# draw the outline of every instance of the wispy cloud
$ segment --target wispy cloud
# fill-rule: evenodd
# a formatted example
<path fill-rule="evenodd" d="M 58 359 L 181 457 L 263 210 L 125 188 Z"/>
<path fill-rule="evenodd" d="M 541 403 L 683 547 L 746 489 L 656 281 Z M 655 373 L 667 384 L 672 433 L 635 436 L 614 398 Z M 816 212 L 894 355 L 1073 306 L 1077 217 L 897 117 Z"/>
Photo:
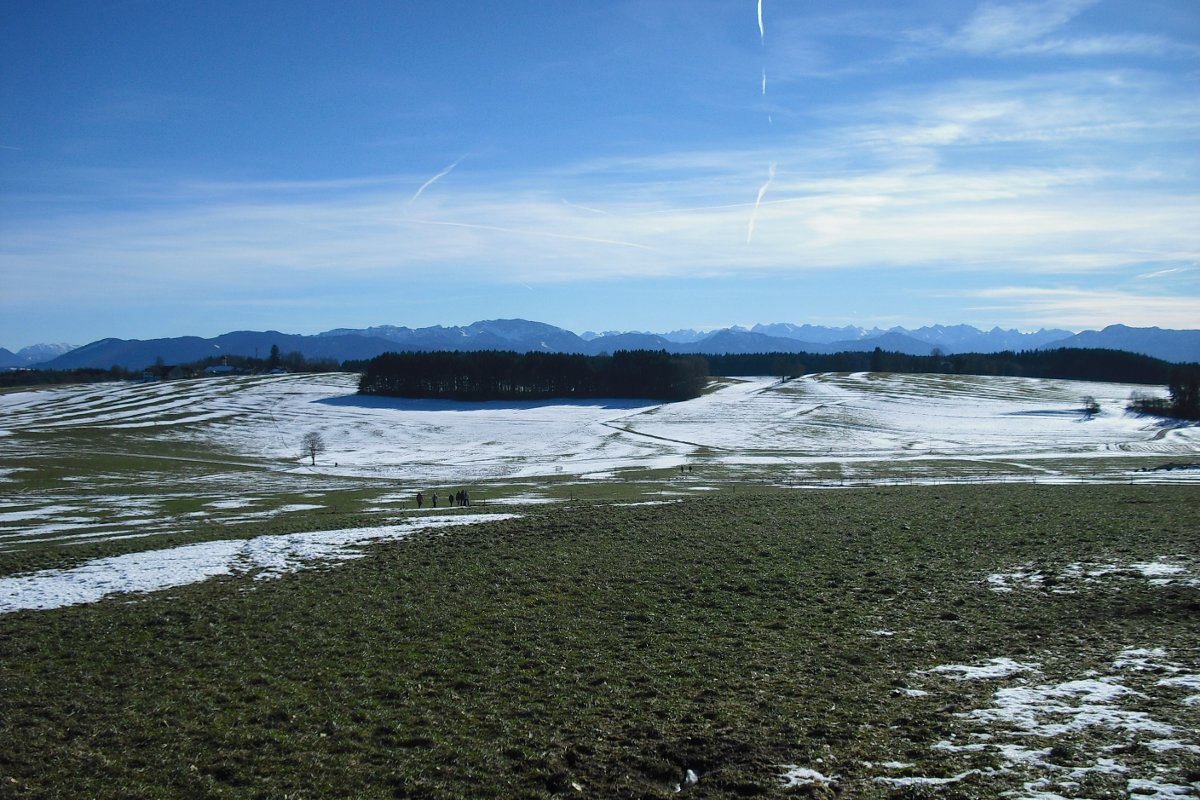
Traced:
<path fill-rule="evenodd" d="M 1179 276 L 1194 272 L 1198 269 L 1194 265 L 1187 267 L 1176 267 L 1152 271 L 1138 275 L 1136 279 L 1151 281 L 1157 280 L 1171 276 Z M 1200 313 L 1200 308 L 1197 312 Z"/>
<path fill-rule="evenodd" d="M 968 297 L 985 301 L 970 310 L 995 314 L 1023 325 L 1060 325 L 1075 329 L 1099 328 L 1118 320 L 1130 326 L 1193 329 L 1197 327 L 1197 300 L 1192 297 L 1170 297 L 1125 291 L 1074 287 L 1048 288 L 1032 286 L 1005 286 L 964 293 Z"/>
<path fill-rule="evenodd" d="M 441 226 L 509 234 L 519 237 L 540 237 L 570 241 L 583 242 L 644 250 L 653 252 L 654 248 L 634 242 L 544 230 L 514 228 L 497 225 L 439 220 L 407 218 L 401 221 L 405 224 Z"/>
<path fill-rule="evenodd" d="M 1181 143 L 1192 139 L 1200 128 L 1200 97 L 1179 98 L 1163 78 L 1143 72 L 1111 70 L 1075 70 L 1051 74 L 992 80 L 972 79 L 951 80 L 932 87 L 906 87 L 880 96 L 854 109 L 846 109 L 846 134 L 863 144 L 890 150 L 970 146 L 989 147 L 1010 144 L 1065 146 L 1073 143 L 1090 147 L 1133 142 L 1140 137 L 1152 137 L 1161 143 L 1173 138 Z M 1012 155 L 1007 153 L 1003 163 L 1013 163 Z"/>
<path fill-rule="evenodd" d="M 1108 188 L 1113 174 L 1087 167 L 948 168 L 935 162 L 889 164 L 857 174 L 813 174 L 811 165 L 835 157 L 837 152 L 795 147 L 755 198 L 746 198 L 745 151 L 727 152 L 723 172 L 714 153 L 705 156 L 717 176 L 703 187 L 720 203 L 690 205 L 697 192 L 690 181 L 662 180 L 648 158 L 635 182 L 608 179 L 604 171 L 553 176 L 553 192 L 541 191 L 532 179 L 453 188 L 424 203 L 418 218 L 405 194 L 373 188 L 296 198 L 249 189 L 242 196 L 201 194 L 193 205 L 156 206 L 99 216 L 71 215 L 9 228 L 0 260 L 6 275 L 21 276 L 5 287 L 11 297 L 64 292 L 50 287 L 60 272 L 82 275 L 69 283 L 83 294 L 124 293 L 130 285 L 169 296 L 179 286 L 227 285 L 232 292 L 302 280 L 348 282 L 437 271 L 449 277 L 482 274 L 530 283 L 639 275 L 679 276 L 845 269 L 918 265 L 927 270 L 1002 270 L 1013 275 L 1106 273 L 1129 269 L 1141 274 L 1200 259 L 1200 234 L 1191 223 L 1200 215 L 1200 201 L 1151 182 L 1132 190 Z M 588 198 L 587 208 L 562 203 L 560 192 Z M 755 248 L 745 248 L 749 211 Z M 669 156 L 661 167 L 670 173 L 676 162 Z"/>
<path fill-rule="evenodd" d="M 986 2 L 979 6 L 974 14 L 948 42 L 951 47 L 979 54 L 1013 52 L 1030 45 L 1062 27 L 1082 11 L 1096 4 L 1097 0 L 1045 0 L 1041 2 L 1006 3 Z"/>
<path fill-rule="evenodd" d="M 1023 46 L 1011 52 L 1022 54 L 1054 54 L 1085 57 L 1094 57 L 1112 55 L 1160 56 L 1169 57 L 1200 57 L 1200 46 L 1172 40 L 1164 36 L 1140 34 L 1118 35 L 1079 36 L 1074 38 L 1047 38 Z"/>

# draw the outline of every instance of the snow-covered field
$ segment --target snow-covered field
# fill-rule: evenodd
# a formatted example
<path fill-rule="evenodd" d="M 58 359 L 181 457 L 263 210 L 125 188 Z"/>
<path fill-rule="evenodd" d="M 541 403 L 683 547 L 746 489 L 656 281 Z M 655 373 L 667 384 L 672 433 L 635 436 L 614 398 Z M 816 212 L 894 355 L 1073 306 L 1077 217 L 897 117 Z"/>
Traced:
<path fill-rule="evenodd" d="M 0 395 L 0 438 L 21 433 L 103 429 L 164 442 L 206 442 L 232 458 L 327 475 L 388 478 L 416 483 L 460 483 L 559 475 L 607 479 L 620 470 L 695 467 L 720 468 L 720 475 L 771 477 L 782 482 L 1032 478 L 1198 480 L 1200 469 L 1140 472 L 1150 461 L 1200 461 L 1200 430 L 1125 413 L 1130 395 L 1147 387 L 1050 380 L 929 375 L 817 374 L 782 384 L 767 378 L 731 382 L 703 397 L 676 405 L 635 402 L 456 403 L 357 396 L 354 375 L 328 374 L 203 380 L 149 385 L 107 385 L 48 389 Z M 300 436 L 318 430 L 329 448 L 311 468 L 300 455 Z M 1099 401 L 1101 413 L 1086 418 L 1081 411 L 1085 395 Z"/>

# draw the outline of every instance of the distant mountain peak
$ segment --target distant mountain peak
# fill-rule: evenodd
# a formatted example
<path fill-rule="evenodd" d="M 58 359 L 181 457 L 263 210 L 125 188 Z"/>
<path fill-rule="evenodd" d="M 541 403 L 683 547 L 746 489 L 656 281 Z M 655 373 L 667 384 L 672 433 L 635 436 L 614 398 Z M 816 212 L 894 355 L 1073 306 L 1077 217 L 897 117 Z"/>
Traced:
<path fill-rule="evenodd" d="M 208 339 L 192 336 L 150 340 L 103 339 L 74 349 L 64 345 L 33 346 L 16 355 L 0 349 L 0 368 L 43 366 L 53 369 L 126 367 L 139 370 L 160 360 L 172 364 L 190 363 L 218 353 L 262 357 L 275 345 L 285 352 L 299 352 L 309 358 L 361 361 L 390 350 L 506 350 L 594 354 L 625 350 L 650 349 L 686 353 L 810 352 L 827 353 L 880 349 L 920 356 L 938 350 L 944 353 L 1016 351 L 1070 347 L 1124 350 L 1175 362 L 1200 361 L 1200 330 L 1170 330 L 1157 327 L 1135 328 L 1120 324 L 1076 334 L 1065 330 L 1043 329 L 1028 333 L 995 327 L 986 332 L 969 325 L 931 325 L 912 330 L 897 326 L 885 330 L 852 326 L 835 327 L 784 323 L 757 324 L 752 327 L 734 326 L 713 331 L 679 330 L 663 334 L 635 332 L 578 335 L 550 324 L 522 319 L 493 319 L 462 326 L 413 328 L 383 324 L 364 329 L 336 329 L 312 336 L 267 332 L 239 331 Z M 31 363 L 26 355 L 58 352 L 50 358 Z"/>

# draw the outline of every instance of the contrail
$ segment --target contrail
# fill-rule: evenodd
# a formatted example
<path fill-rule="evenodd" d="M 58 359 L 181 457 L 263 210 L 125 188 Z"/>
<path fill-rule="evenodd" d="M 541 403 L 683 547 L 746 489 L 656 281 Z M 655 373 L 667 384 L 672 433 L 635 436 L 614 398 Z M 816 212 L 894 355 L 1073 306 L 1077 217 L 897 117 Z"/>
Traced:
<path fill-rule="evenodd" d="M 763 18 L 762 0 L 758 0 L 757 13 L 757 17 L 760 36 L 760 43 L 764 51 L 764 61 L 765 63 L 765 32 Z M 764 63 L 762 67 L 761 93 L 764 98 L 767 92 L 767 75 Z"/>
<path fill-rule="evenodd" d="M 568 207 L 580 209 L 591 213 L 609 216 L 612 216 L 612 212 L 586 206 L 571 202 L 565 199 L 561 199 L 562 204 Z"/>
<path fill-rule="evenodd" d="M 415 202 L 428 187 L 452 171 L 461 161 L 461 157 L 452 163 L 443 170 L 427 180 L 413 195 L 409 202 Z"/>
<path fill-rule="evenodd" d="M 767 181 L 760 188 L 755 203 L 751 218 L 749 222 L 746 242 L 751 243 L 755 228 L 756 220 L 761 202 L 765 194 L 775 177 L 776 169 L 776 163 L 772 162 L 769 167 Z"/>

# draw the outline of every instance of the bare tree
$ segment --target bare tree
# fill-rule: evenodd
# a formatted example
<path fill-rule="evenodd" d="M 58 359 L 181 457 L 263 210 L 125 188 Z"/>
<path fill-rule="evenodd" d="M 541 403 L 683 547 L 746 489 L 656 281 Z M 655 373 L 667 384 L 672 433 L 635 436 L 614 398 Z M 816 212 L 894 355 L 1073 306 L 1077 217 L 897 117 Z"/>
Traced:
<path fill-rule="evenodd" d="M 310 456 L 312 465 L 315 465 L 315 459 L 318 454 L 322 453 L 326 450 L 326 446 L 322 436 L 319 432 L 312 431 L 305 434 L 302 439 L 302 454 Z"/>

